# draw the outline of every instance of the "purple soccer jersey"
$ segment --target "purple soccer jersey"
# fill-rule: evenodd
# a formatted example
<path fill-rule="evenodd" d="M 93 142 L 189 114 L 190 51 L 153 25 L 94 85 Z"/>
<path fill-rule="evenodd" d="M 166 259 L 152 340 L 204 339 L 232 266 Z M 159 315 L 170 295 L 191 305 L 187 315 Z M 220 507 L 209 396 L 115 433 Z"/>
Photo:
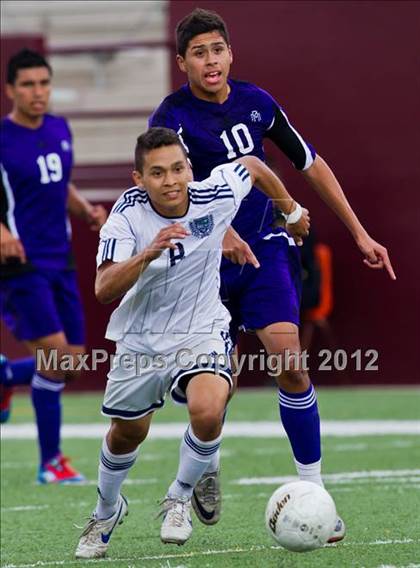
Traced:
<path fill-rule="evenodd" d="M 163 126 L 174 129 L 181 137 L 187 149 L 193 168 L 194 177 L 198 182 L 209 176 L 212 169 L 219 165 L 247 155 L 253 155 L 265 160 L 263 144 L 265 138 L 272 138 L 298 169 L 305 169 L 311 165 L 315 153 L 290 124 L 284 112 L 276 102 L 268 93 L 252 84 L 229 79 L 230 93 L 227 100 L 222 104 L 205 101 L 194 96 L 188 84 L 166 98 L 151 116 L 148 126 Z M 270 232 L 273 221 L 272 206 L 269 199 L 254 187 L 248 197 L 243 202 L 232 224 L 238 232 L 251 246 Z"/>
<path fill-rule="evenodd" d="M 1 220 L 14 235 L 20 239 L 25 249 L 29 265 L 40 268 L 59 269 L 66 268 L 69 264 L 71 250 L 67 209 L 68 187 L 73 159 L 71 133 L 65 118 L 45 115 L 42 125 L 35 130 L 21 126 L 6 118 L 1 121 L 1 153 L 2 201 Z"/>
<path fill-rule="evenodd" d="M 164 99 L 149 120 L 149 126 L 163 126 L 174 129 L 181 137 L 191 160 L 195 180 L 205 179 L 214 167 L 247 155 L 253 155 L 265 160 L 263 144 L 265 138 L 271 139 L 290 160 L 297 170 L 304 170 L 311 166 L 315 157 L 315 151 L 291 125 L 284 111 L 268 93 L 252 84 L 229 79 L 230 92 L 227 100 L 222 104 L 209 102 L 196 98 L 187 84 Z M 300 256 L 292 238 L 282 229 L 272 230 L 273 216 L 272 202 L 261 192 L 254 187 L 242 204 L 232 224 L 241 237 L 249 243 L 261 264 L 259 270 L 249 265 L 242 267 L 223 258 L 221 268 L 221 298 L 232 315 L 231 334 L 235 343 L 238 328 L 251 329 L 263 328 L 275 322 L 289 322 L 299 325 L 299 309 L 301 289 Z"/>

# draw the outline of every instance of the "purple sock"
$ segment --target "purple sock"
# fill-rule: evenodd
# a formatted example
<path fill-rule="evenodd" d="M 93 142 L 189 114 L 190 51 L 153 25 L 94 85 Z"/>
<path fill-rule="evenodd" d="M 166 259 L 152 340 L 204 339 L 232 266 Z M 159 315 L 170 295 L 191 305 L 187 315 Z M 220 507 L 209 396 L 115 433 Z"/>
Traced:
<path fill-rule="evenodd" d="M 38 439 L 41 457 L 41 465 L 45 465 L 46 463 L 60 454 L 60 438 L 61 416 L 61 392 L 65 386 L 63 382 L 54 381 L 37 373 L 33 375 L 32 384 L 32 401 L 35 412 L 38 434 Z"/>
<path fill-rule="evenodd" d="M 308 390 L 302 393 L 289 393 L 279 388 L 279 402 L 280 416 L 290 442 L 295 459 L 302 464 L 308 464 L 320 461 L 321 455 L 320 423 L 315 390 L 312 383 Z"/>

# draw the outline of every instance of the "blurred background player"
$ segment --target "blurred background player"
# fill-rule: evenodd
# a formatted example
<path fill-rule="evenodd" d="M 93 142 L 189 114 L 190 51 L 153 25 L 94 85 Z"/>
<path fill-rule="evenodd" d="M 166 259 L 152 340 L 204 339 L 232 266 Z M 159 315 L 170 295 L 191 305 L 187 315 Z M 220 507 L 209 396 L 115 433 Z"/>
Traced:
<path fill-rule="evenodd" d="M 245 155 L 254 155 L 264 160 L 263 140 L 268 137 L 275 143 L 349 229 L 368 266 L 375 269 L 387 268 L 391 278 L 395 279 L 386 249 L 370 237 L 351 208 L 336 178 L 325 162 L 292 126 L 283 110 L 268 93 L 251 84 L 229 78 L 232 55 L 226 24 L 218 14 L 197 8 L 179 22 L 176 29 L 177 62 L 181 71 L 187 74 L 188 83 L 164 100 L 151 117 L 149 126 L 167 126 L 177 131 L 182 138 L 189 154 L 195 179 L 203 180 L 215 166 Z M 232 316 L 231 332 L 234 339 L 239 328 L 256 331 L 268 354 L 282 354 L 300 352 L 298 327 L 301 280 L 299 255 L 293 239 L 282 229 L 272 230 L 273 212 L 268 199 L 254 188 L 241 206 L 224 241 L 225 252 L 221 267 L 221 295 Z M 322 485 L 321 462 L 320 422 L 315 391 L 307 372 L 292 366 L 291 370 L 284 370 L 277 376 L 280 416 L 291 445 L 299 478 Z M 220 513 L 218 484 L 219 454 L 215 455 L 206 473 L 196 488 L 193 503 L 197 516 L 206 524 L 217 522 Z M 331 541 L 341 540 L 345 533 L 344 523 L 339 518 Z"/>
<path fill-rule="evenodd" d="M 106 220 L 106 211 L 101 205 L 94 206 L 84 199 L 70 182 L 73 159 L 71 132 L 65 119 L 47 113 L 51 89 L 51 69 L 47 61 L 38 53 L 24 49 L 11 58 L 8 64 L 6 93 L 13 103 L 11 114 L 2 120 L 1 153 L 2 208 L 1 213 L 1 253 L 2 273 L 1 288 L 2 316 L 15 337 L 24 343 L 34 358 L 42 352 L 47 360 L 48 355 L 56 350 L 59 360 L 64 353 L 73 356 L 84 351 L 84 321 L 71 250 L 69 212 L 85 220 L 94 230 L 98 230 Z M 10 388 L 17 384 L 31 384 L 32 401 L 35 412 L 40 452 L 39 483 L 79 482 L 84 477 L 73 469 L 60 451 L 61 395 L 66 381 L 77 377 L 78 371 L 62 371 L 58 369 L 36 368 L 34 360 L 27 359 L 19 362 L 2 361 L 1 366 L 4 400 L 10 399 Z M 9 410 L 6 406 L 2 409 L 6 417 Z"/>

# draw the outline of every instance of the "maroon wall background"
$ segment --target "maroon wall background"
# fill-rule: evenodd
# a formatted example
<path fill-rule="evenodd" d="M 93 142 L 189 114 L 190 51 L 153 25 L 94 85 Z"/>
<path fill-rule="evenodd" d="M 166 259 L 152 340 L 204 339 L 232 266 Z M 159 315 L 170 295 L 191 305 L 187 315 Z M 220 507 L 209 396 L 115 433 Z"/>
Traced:
<path fill-rule="evenodd" d="M 294 125 L 328 162 L 341 182 L 354 208 L 372 236 L 388 247 L 399 280 L 392 282 L 385 273 L 370 270 L 363 265 L 358 251 L 346 229 L 321 201 L 277 149 L 268 148 L 293 194 L 310 209 L 314 226 L 320 239 L 332 246 L 334 255 L 335 309 L 331 320 L 335 334 L 336 346 L 348 350 L 375 348 L 379 350 L 379 372 L 356 372 L 350 368 L 342 373 L 315 373 L 318 382 L 362 382 L 397 383 L 420 382 L 418 363 L 420 303 L 419 299 L 420 249 L 417 228 L 420 221 L 420 94 L 418 71 L 420 4 L 415 2 L 351 1 L 210 2 L 172 1 L 170 5 L 170 35 L 178 21 L 196 7 L 212 9 L 223 16 L 229 27 L 234 58 L 231 76 L 253 82 L 266 89 L 281 103 Z M 172 63 L 172 87 L 179 87 L 186 79 Z M 258 351 L 260 345 L 247 337 L 245 347 Z M 312 367 L 316 368 L 317 358 L 313 357 Z"/>
<path fill-rule="evenodd" d="M 276 148 L 267 148 L 293 194 L 311 210 L 313 223 L 320 239 L 332 246 L 334 255 L 335 309 L 331 319 L 336 347 L 345 349 L 349 354 L 356 349 L 376 348 L 380 351 L 379 372 L 355 372 L 353 367 L 339 373 L 316 372 L 318 349 L 324 346 L 322 337 L 317 339 L 311 361 L 312 373 L 318 383 L 420 383 L 418 364 L 420 303 L 419 299 L 420 249 L 417 231 L 420 220 L 420 154 L 418 57 L 420 42 L 417 31 L 420 14 L 420 4 L 412 2 L 311 2 L 232 2 L 215 1 L 198 5 L 218 11 L 229 25 L 235 60 L 232 70 L 233 77 L 249 80 L 270 91 L 284 107 L 293 123 L 333 168 L 360 218 L 374 237 L 388 246 L 398 278 L 392 283 L 384 273 L 371 271 L 364 266 L 348 232 L 293 169 Z M 94 266 L 97 238 L 81 222 L 73 224 L 75 249 L 87 321 L 88 347 L 113 347 L 102 338 L 112 306 L 101 307 L 93 297 Z M 106 202 L 106 187 L 125 189 L 129 182 L 129 167 L 125 165 L 118 171 L 101 168 L 96 172 L 89 168 L 75 168 L 75 180 L 80 187 L 103 187 Z M 169 32 L 171 38 L 175 23 L 198 4 L 187 1 L 171 1 Z M 107 366 L 103 365 L 96 373 L 89 373 L 78 387 L 91 388 L 103 386 Z M 16 344 L 2 329 L 2 347 L 8 355 L 17 355 Z M 254 372 L 241 377 L 241 384 L 262 384 L 267 376 Z M 241 343 L 245 350 L 258 352 L 259 346 L 253 337 L 247 336 Z M 185 79 L 172 65 L 172 84 L 177 88 Z M 25 44 L 40 49 L 43 43 L 30 44 L 20 38 L 16 50 Z M 4 61 L 9 57 L 2 48 Z"/>

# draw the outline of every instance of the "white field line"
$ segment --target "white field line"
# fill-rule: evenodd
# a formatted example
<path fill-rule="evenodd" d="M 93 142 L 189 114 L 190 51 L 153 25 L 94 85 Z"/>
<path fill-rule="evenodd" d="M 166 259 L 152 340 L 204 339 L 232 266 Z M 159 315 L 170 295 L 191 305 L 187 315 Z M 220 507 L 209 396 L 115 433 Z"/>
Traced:
<path fill-rule="evenodd" d="M 27 506 L 18 506 L 6 508 L 1 507 L 1 512 L 22 512 L 40 510 L 48 509 L 51 505 L 29 505 Z"/>
<path fill-rule="evenodd" d="M 34 461 L 33 462 L 11 461 L 5 461 L 4 458 L 1 462 L 1 466 L 2 470 L 11 469 L 33 469 L 38 467 L 39 463 Z M 142 452 L 141 455 L 141 461 L 144 462 L 160 461 L 167 458 L 167 456 L 163 454 L 154 454 Z M 221 457 L 224 459 L 234 457 L 237 452 L 221 448 Z M 83 464 L 91 463 L 93 461 L 91 459 L 78 457 L 77 461 L 78 465 Z M 289 449 L 287 449 L 287 453 L 291 453 Z"/>
<path fill-rule="evenodd" d="M 384 477 L 384 478 L 372 476 L 368 476 L 364 477 L 358 476 L 354 479 L 345 476 L 341 477 L 341 474 L 330 474 L 336 476 L 336 479 L 329 479 L 327 475 L 323 475 L 323 479 L 330 485 L 350 484 L 356 484 L 361 485 L 373 480 L 378 484 L 385 482 L 397 483 L 416 484 L 420 482 L 420 476 L 400 477 L 401 474 L 397 472 L 396 476 Z M 242 480 L 237 480 L 231 481 L 232 484 L 243 485 L 256 485 L 260 484 L 264 485 L 279 484 L 298 480 L 297 476 L 285 476 L 281 477 L 261 478 L 253 478 Z M 129 478 L 124 481 L 124 485 L 129 485 L 133 486 L 155 484 L 159 481 L 153 478 Z M 88 479 L 82 483 L 74 484 L 70 483 L 65 485 L 68 487 L 77 487 L 81 485 L 88 486 L 97 486 L 97 479 Z M 35 481 L 33 485 L 39 485 Z"/>
<path fill-rule="evenodd" d="M 282 550 L 280 546 L 255 545 L 248 548 L 235 548 L 215 550 L 195 551 L 177 554 L 169 554 L 150 556 L 115 558 L 105 558 L 97 560 L 90 560 L 84 561 L 83 565 L 88 564 L 98 564 L 124 562 L 154 561 L 159 560 L 182 559 L 220 555 L 257 552 L 273 550 Z M 406 538 L 404 539 L 397 539 L 377 540 L 369 542 L 349 542 L 339 543 L 338 547 L 377 546 L 402 545 L 408 545 L 420 543 L 420 539 L 414 539 Z M 3 566 L 3 568 L 36 568 L 46 566 L 80 565 L 80 560 L 67 560 L 39 561 L 31 564 L 8 564 Z M 336 544 L 326 545 L 327 548 L 336 548 Z"/>
<path fill-rule="evenodd" d="M 328 453 L 335 452 L 344 452 L 369 451 L 374 448 L 375 450 L 400 449 L 406 449 L 415 446 L 419 443 L 417 439 L 403 440 L 383 439 L 379 441 L 377 438 L 372 442 L 357 442 L 345 441 L 341 443 L 333 443 L 330 439 L 328 446 Z M 255 455 L 269 455 L 290 454 L 290 448 L 286 447 L 272 447 L 254 448 L 251 452 Z"/>
<path fill-rule="evenodd" d="M 338 437 L 379 435 L 420 435 L 420 421 L 412 420 L 348 420 L 344 421 L 324 420 L 321 424 L 321 429 L 323 436 L 334 436 Z M 273 438 L 286 437 L 286 433 L 279 422 L 227 422 L 224 427 L 224 437 L 252 438 Z M 93 423 L 91 424 L 68 424 L 62 426 L 62 438 L 85 439 L 95 439 L 102 438 L 108 429 L 108 424 Z M 153 439 L 180 439 L 185 431 L 186 423 L 167 423 L 152 425 L 148 438 Z M 33 423 L 23 424 L 4 424 L 1 429 L 1 439 L 36 439 L 36 429 Z"/>
<path fill-rule="evenodd" d="M 420 564 L 415 564 L 411 563 L 408 565 L 404 565 L 406 566 L 397 565 L 399 566 L 392 564 L 393 565 L 386 564 L 382 564 L 376 568 L 420 568 Z"/>
<path fill-rule="evenodd" d="M 328 444 L 328 453 L 335 452 L 341 452 L 370 451 L 373 447 L 375 450 L 400 449 L 405 449 L 413 447 L 420 443 L 416 440 L 395 440 L 386 438 L 380 442 L 376 440 L 369 443 L 356 443 L 346 442 L 338 444 Z M 38 462 L 20 461 L 7 461 L 3 459 L 1 465 L 1 470 L 18 469 L 33 469 L 38 467 Z M 254 448 L 249 452 L 259 456 L 272 455 L 277 456 L 281 454 L 290 454 L 290 447 L 277 447 Z M 164 454 L 141 453 L 141 461 L 160 461 L 167 458 Z M 235 458 L 238 451 L 222 448 L 221 455 L 223 459 Z M 78 465 L 83 464 L 91 463 L 91 459 L 78 457 Z"/>
<path fill-rule="evenodd" d="M 420 564 L 417 564 L 411 563 L 408 565 L 404 565 L 386 564 L 382 564 L 376 567 L 377 568 L 420 568 Z M 187 568 L 182 566 L 180 567 L 173 567 L 176 568 Z M 360 568 L 364 568 L 363 566 Z"/>
<path fill-rule="evenodd" d="M 356 443 L 346 442 L 334 445 L 328 444 L 328 453 L 335 452 L 344 452 L 367 451 L 373 448 L 376 450 L 386 450 L 391 448 L 400 449 L 406 449 L 418 445 L 418 440 L 385 440 L 379 442 L 375 439 L 375 443 Z M 262 456 L 269 455 L 290 454 L 290 447 L 277 447 L 255 448 L 249 453 Z M 38 462 L 7 461 L 3 459 L 1 463 L 2 470 L 15 469 L 33 469 L 38 466 Z M 141 453 L 141 461 L 159 461 L 167 458 L 164 454 Z M 233 450 L 222 448 L 221 455 L 223 459 L 236 458 L 237 452 Z M 91 463 L 91 459 L 78 457 L 78 465 L 82 464 Z"/>
<path fill-rule="evenodd" d="M 154 478 L 136 478 L 129 479 L 124 480 L 124 485 L 147 485 L 154 484 L 158 483 L 158 479 Z M 65 485 L 70 486 L 76 487 L 82 485 L 88 485 L 97 486 L 97 479 L 93 479 L 91 480 L 86 480 L 85 482 L 77 484 L 71 483 Z"/>
<path fill-rule="evenodd" d="M 129 478 L 124 481 L 124 485 L 136 486 L 141 485 L 149 485 L 158 483 L 158 479 L 154 478 Z M 63 487 L 76 488 L 82 486 L 97 486 L 97 479 L 86 479 L 82 482 L 76 483 L 63 483 L 62 485 Z M 31 484 L 34 486 L 40 486 L 39 482 L 35 481 Z M 8 482 L 2 484 L 6 485 Z"/>
<path fill-rule="evenodd" d="M 0 509 L 1 513 L 24 512 L 29 512 L 54 508 L 52 505 L 18 505 L 20 506 L 8 507 L 3 507 Z M 78 502 L 66 502 L 66 508 L 75 508 L 79 509 L 92 506 L 92 502 L 82 501 Z M 146 505 L 152 503 L 157 503 L 156 499 L 129 499 L 129 503 L 130 507 L 136 505 Z M 239 499 L 243 499 L 243 494 L 239 493 L 223 494 L 223 500 Z M 334 494 L 344 492 L 354 492 L 354 486 L 352 487 L 335 488 L 330 491 Z M 253 495 L 253 498 L 266 499 L 271 495 L 271 490 L 267 490 L 266 492 L 261 492 Z M 383 490 L 395 491 L 395 485 L 386 485 L 380 487 L 381 492 Z M 405 489 L 409 489 L 411 488 L 420 489 L 420 485 L 408 485 L 402 488 Z"/>
<path fill-rule="evenodd" d="M 387 565 L 382 564 L 376 568 L 420 568 L 420 564 L 415 564 L 411 563 L 408 565 L 403 565 L 405 566 L 399 565 L 391 565 L 385 564 Z"/>
<path fill-rule="evenodd" d="M 41 510 L 52 508 L 55 506 L 46 504 L 44 505 L 23 505 L 11 507 L 1 507 L 1 513 L 17 512 L 21 512 Z M 76 508 L 91 507 L 93 502 L 84 501 L 80 501 L 76 502 L 66 502 L 66 508 Z M 149 499 L 130 499 L 129 502 L 130 506 L 135 505 L 141 504 L 142 505 L 150 503 L 157 500 Z M 226 498 L 226 496 L 223 497 Z"/>
<path fill-rule="evenodd" d="M 333 473 L 324 473 L 322 477 L 324 481 L 330 484 L 351 482 L 365 480 L 365 479 L 379 481 L 383 479 L 389 480 L 394 478 L 397 482 L 400 477 L 406 480 L 413 481 L 417 483 L 420 479 L 420 469 L 404 469 L 402 470 L 382 470 L 360 471 Z M 241 485 L 277 485 L 296 480 L 296 476 L 277 476 L 275 477 L 265 477 L 241 478 L 231 481 L 232 484 Z"/>
<path fill-rule="evenodd" d="M 345 472 L 333 474 L 326 474 L 322 477 L 328 482 L 328 487 L 345 482 L 351 484 L 353 488 L 347 488 L 335 487 L 332 491 L 333 493 L 345 491 L 354 491 L 354 486 L 359 484 L 364 481 L 374 480 L 377 482 L 384 482 L 389 485 L 380 485 L 380 490 L 395 490 L 395 485 L 388 484 L 391 482 L 397 483 L 400 488 L 407 489 L 415 488 L 420 490 L 420 470 L 384 470 L 386 471 L 366 472 Z M 259 484 L 263 485 L 278 484 L 295 480 L 298 478 L 291 476 L 286 476 L 282 477 L 238 479 L 231 482 L 231 484 L 240 485 L 250 485 Z M 52 506 L 43 504 L 44 505 L 19 505 L 12 507 L 2 507 L 0 512 L 22 512 L 38 510 L 49 508 Z M 156 479 L 151 478 L 149 479 L 126 479 L 123 485 L 143 485 L 157 482 Z M 68 502 L 66 506 L 71 507 L 82 508 L 91 504 L 83 500 L 74 503 Z M 151 503 L 154 499 L 130 499 L 130 505 Z M 243 498 L 243 494 L 239 493 L 222 494 L 224 499 L 239 499 Z M 267 498 L 270 494 L 271 490 L 267 488 L 267 491 L 257 493 L 254 497 L 259 498 Z M 94 480 L 89 480 L 83 485 L 95 485 L 98 483 Z M 80 484 L 69 484 L 65 487 L 80 487 Z M 408 471 L 413 477 L 403 477 Z M 361 474 L 377 474 L 363 477 Z"/>

